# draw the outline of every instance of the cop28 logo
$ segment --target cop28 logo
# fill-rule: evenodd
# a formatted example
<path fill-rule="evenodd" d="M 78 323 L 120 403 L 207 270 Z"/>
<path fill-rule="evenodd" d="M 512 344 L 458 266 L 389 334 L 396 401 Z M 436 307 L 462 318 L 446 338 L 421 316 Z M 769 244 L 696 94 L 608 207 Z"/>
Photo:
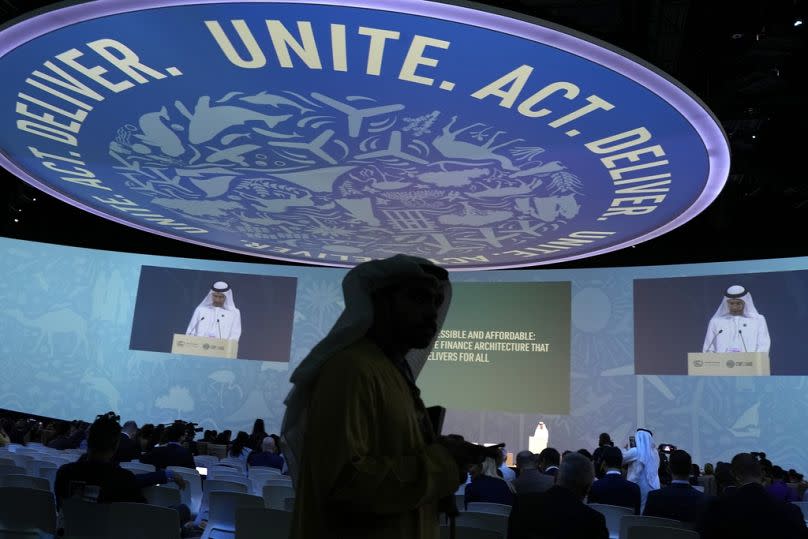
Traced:
<path fill-rule="evenodd" d="M 1 33 L 2 102 L 15 104 L 0 111 L 3 164 L 28 181 L 76 205 L 118 221 L 180 239 L 249 254 L 321 264 L 348 265 L 401 252 L 426 257 L 450 268 L 475 269 L 539 264 L 605 252 L 658 235 L 690 219 L 716 196 L 727 176 L 727 150 L 724 137 L 707 111 L 676 84 L 617 52 L 539 23 L 449 5 L 415 2 L 253 3 L 103 0 L 40 15 L 12 26 Z"/>

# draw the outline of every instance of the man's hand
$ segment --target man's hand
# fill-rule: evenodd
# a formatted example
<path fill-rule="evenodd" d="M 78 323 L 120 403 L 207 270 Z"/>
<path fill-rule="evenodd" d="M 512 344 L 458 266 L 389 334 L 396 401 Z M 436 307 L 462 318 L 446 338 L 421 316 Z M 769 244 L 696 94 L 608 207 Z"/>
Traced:
<path fill-rule="evenodd" d="M 461 484 L 465 482 L 469 466 L 475 464 L 479 464 L 486 458 L 496 458 L 500 450 L 500 446 L 495 446 L 487 447 L 467 442 L 460 436 L 454 435 L 440 436 L 436 441 L 445 448 L 453 456 L 459 470 Z"/>
<path fill-rule="evenodd" d="M 184 490 L 188 484 L 188 482 L 180 475 L 175 473 L 173 478 L 172 481 L 173 482 L 177 484 L 180 490 Z"/>

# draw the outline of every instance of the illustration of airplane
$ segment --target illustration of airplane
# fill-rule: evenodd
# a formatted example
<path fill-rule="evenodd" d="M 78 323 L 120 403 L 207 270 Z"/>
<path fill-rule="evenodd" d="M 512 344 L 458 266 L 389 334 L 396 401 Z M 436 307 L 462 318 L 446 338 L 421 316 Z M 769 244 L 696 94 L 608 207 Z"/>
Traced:
<path fill-rule="evenodd" d="M 395 157 L 420 164 L 427 164 L 428 162 L 416 156 L 408 154 L 402 150 L 402 136 L 401 131 L 396 130 L 391 132 L 390 141 L 388 147 L 385 149 L 364 153 L 355 156 L 356 159 L 370 159 L 380 157 Z"/>
<path fill-rule="evenodd" d="M 325 131 L 309 142 L 268 141 L 267 144 L 271 146 L 293 149 L 299 149 L 308 151 L 324 160 L 325 161 L 335 166 L 337 162 L 321 148 L 331 139 L 335 132 L 329 129 Z"/>
<path fill-rule="evenodd" d="M 404 105 L 400 104 L 389 105 L 358 109 L 348 104 L 316 92 L 313 92 L 312 97 L 323 103 L 328 105 L 337 110 L 344 113 L 348 116 L 348 125 L 350 137 L 355 138 L 359 136 L 362 123 L 364 119 L 405 109 Z"/>

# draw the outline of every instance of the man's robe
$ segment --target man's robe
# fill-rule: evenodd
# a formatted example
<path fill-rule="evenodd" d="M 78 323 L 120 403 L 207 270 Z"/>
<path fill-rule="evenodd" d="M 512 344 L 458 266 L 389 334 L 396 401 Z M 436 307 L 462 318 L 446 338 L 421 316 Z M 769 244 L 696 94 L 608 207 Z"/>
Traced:
<path fill-rule="evenodd" d="M 241 322 L 240 313 L 237 309 L 233 311 L 218 307 L 204 306 L 196 307 L 185 334 L 191 335 L 232 340 L 239 340 L 241 333 Z"/>
<path fill-rule="evenodd" d="M 703 349 L 704 352 L 716 352 L 720 353 L 729 352 L 769 352 L 771 342 L 765 318 L 761 315 L 754 317 L 727 315 L 711 319 L 706 333 Z"/>
<path fill-rule="evenodd" d="M 459 471 L 449 452 L 438 444 L 427 444 L 419 424 L 425 411 L 414 397 L 403 375 L 375 344 L 363 338 L 326 361 L 316 381 L 309 407 L 297 489 L 291 538 L 299 539 L 438 539 L 439 533 L 436 501 L 454 493 L 459 485 Z"/>

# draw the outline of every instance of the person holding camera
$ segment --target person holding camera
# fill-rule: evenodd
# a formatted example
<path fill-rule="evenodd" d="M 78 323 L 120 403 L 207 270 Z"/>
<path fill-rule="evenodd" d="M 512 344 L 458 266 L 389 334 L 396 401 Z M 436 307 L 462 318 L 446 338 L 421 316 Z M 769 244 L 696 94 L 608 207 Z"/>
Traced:
<path fill-rule="evenodd" d="M 296 491 L 291 538 L 296 539 L 436 539 L 439 535 L 438 516 L 440 503 L 449 512 L 452 495 L 465 480 L 468 466 L 486 456 L 486 450 L 454 436 L 439 436 L 420 397 L 411 365 L 419 368 L 426 359 L 446 315 L 451 289 L 446 271 L 423 259 L 398 254 L 392 258 L 363 263 L 350 270 L 343 281 L 345 309 L 329 334 L 308 355 L 290 377 L 294 387 L 286 400 L 287 407 L 282 428 L 282 447 Z"/>
<path fill-rule="evenodd" d="M 649 429 L 639 428 L 634 436 L 630 437 L 630 441 L 623 453 L 623 465 L 628 465 L 626 478 L 639 486 L 641 494 L 641 511 L 644 510 L 649 491 L 660 489 L 659 469 L 660 459 L 653 438 L 653 433 Z"/>

